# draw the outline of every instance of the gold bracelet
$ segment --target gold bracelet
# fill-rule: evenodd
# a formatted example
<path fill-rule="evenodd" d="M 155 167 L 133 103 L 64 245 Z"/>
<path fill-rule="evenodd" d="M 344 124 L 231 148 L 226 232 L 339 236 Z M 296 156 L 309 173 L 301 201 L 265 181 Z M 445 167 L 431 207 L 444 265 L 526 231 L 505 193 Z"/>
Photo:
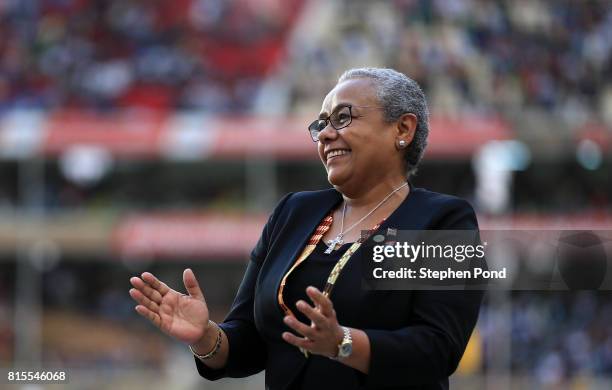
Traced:
<path fill-rule="evenodd" d="M 201 360 L 205 360 L 209 359 L 213 357 L 217 354 L 220 349 L 222 341 L 222 331 L 220 327 L 215 323 L 213 321 L 209 320 L 209 326 L 213 326 L 217 328 L 218 332 L 216 341 L 215 345 L 211 351 L 206 354 L 202 355 L 199 354 L 195 352 L 191 345 L 188 346 L 190 350 L 194 356 Z"/>

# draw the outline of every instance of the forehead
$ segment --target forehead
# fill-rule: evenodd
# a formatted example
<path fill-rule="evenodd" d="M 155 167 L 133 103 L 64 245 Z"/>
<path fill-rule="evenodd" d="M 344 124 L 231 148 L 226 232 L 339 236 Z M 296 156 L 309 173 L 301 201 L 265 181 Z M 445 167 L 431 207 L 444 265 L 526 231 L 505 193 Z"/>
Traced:
<path fill-rule="evenodd" d="M 328 93 L 323 102 L 321 111 L 329 113 L 335 109 L 339 104 L 347 104 L 369 106 L 376 105 L 377 103 L 375 84 L 372 80 L 365 78 L 361 78 L 357 79 L 349 79 L 338 84 Z"/>

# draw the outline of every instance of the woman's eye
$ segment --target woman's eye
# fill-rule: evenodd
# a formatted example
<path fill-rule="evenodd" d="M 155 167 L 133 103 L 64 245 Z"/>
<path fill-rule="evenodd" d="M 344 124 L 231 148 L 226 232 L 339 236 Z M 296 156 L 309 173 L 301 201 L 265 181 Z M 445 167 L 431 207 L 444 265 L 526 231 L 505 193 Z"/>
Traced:
<path fill-rule="evenodd" d="M 344 123 L 350 119 L 350 115 L 345 113 L 341 113 L 337 116 L 339 124 L 340 123 Z"/>

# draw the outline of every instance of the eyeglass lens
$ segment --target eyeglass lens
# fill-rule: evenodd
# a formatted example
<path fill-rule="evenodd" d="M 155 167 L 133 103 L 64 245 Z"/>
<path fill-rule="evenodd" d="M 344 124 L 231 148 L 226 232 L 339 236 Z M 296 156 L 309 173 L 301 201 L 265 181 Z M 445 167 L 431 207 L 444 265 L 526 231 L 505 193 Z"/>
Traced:
<path fill-rule="evenodd" d="M 311 123 L 308 129 L 314 142 L 318 141 L 318 137 L 320 132 L 324 130 L 327 125 L 328 120 L 334 129 L 339 130 L 346 127 L 350 124 L 352 118 L 350 109 L 349 105 L 340 107 L 331 114 L 328 119 L 318 119 Z"/>

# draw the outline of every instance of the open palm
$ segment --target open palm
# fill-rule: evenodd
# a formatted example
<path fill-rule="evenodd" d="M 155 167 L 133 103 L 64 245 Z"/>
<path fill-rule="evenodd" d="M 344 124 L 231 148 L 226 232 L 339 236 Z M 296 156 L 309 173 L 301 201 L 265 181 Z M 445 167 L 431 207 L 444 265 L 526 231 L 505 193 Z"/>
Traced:
<path fill-rule="evenodd" d="M 165 333 L 178 340 L 190 344 L 194 344 L 203 337 L 208 326 L 209 315 L 208 308 L 198 283 L 192 270 L 186 269 L 183 275 L 183 279 L 188 295 L 182 294 L 170 288 L 149 272 L 142 273 L 141 278 L 133 277 L 129 280 L 133 287 L 130 291 L 130 295 L 138 304 L 135 309 L 139 314 L 148 319 Z"/>

